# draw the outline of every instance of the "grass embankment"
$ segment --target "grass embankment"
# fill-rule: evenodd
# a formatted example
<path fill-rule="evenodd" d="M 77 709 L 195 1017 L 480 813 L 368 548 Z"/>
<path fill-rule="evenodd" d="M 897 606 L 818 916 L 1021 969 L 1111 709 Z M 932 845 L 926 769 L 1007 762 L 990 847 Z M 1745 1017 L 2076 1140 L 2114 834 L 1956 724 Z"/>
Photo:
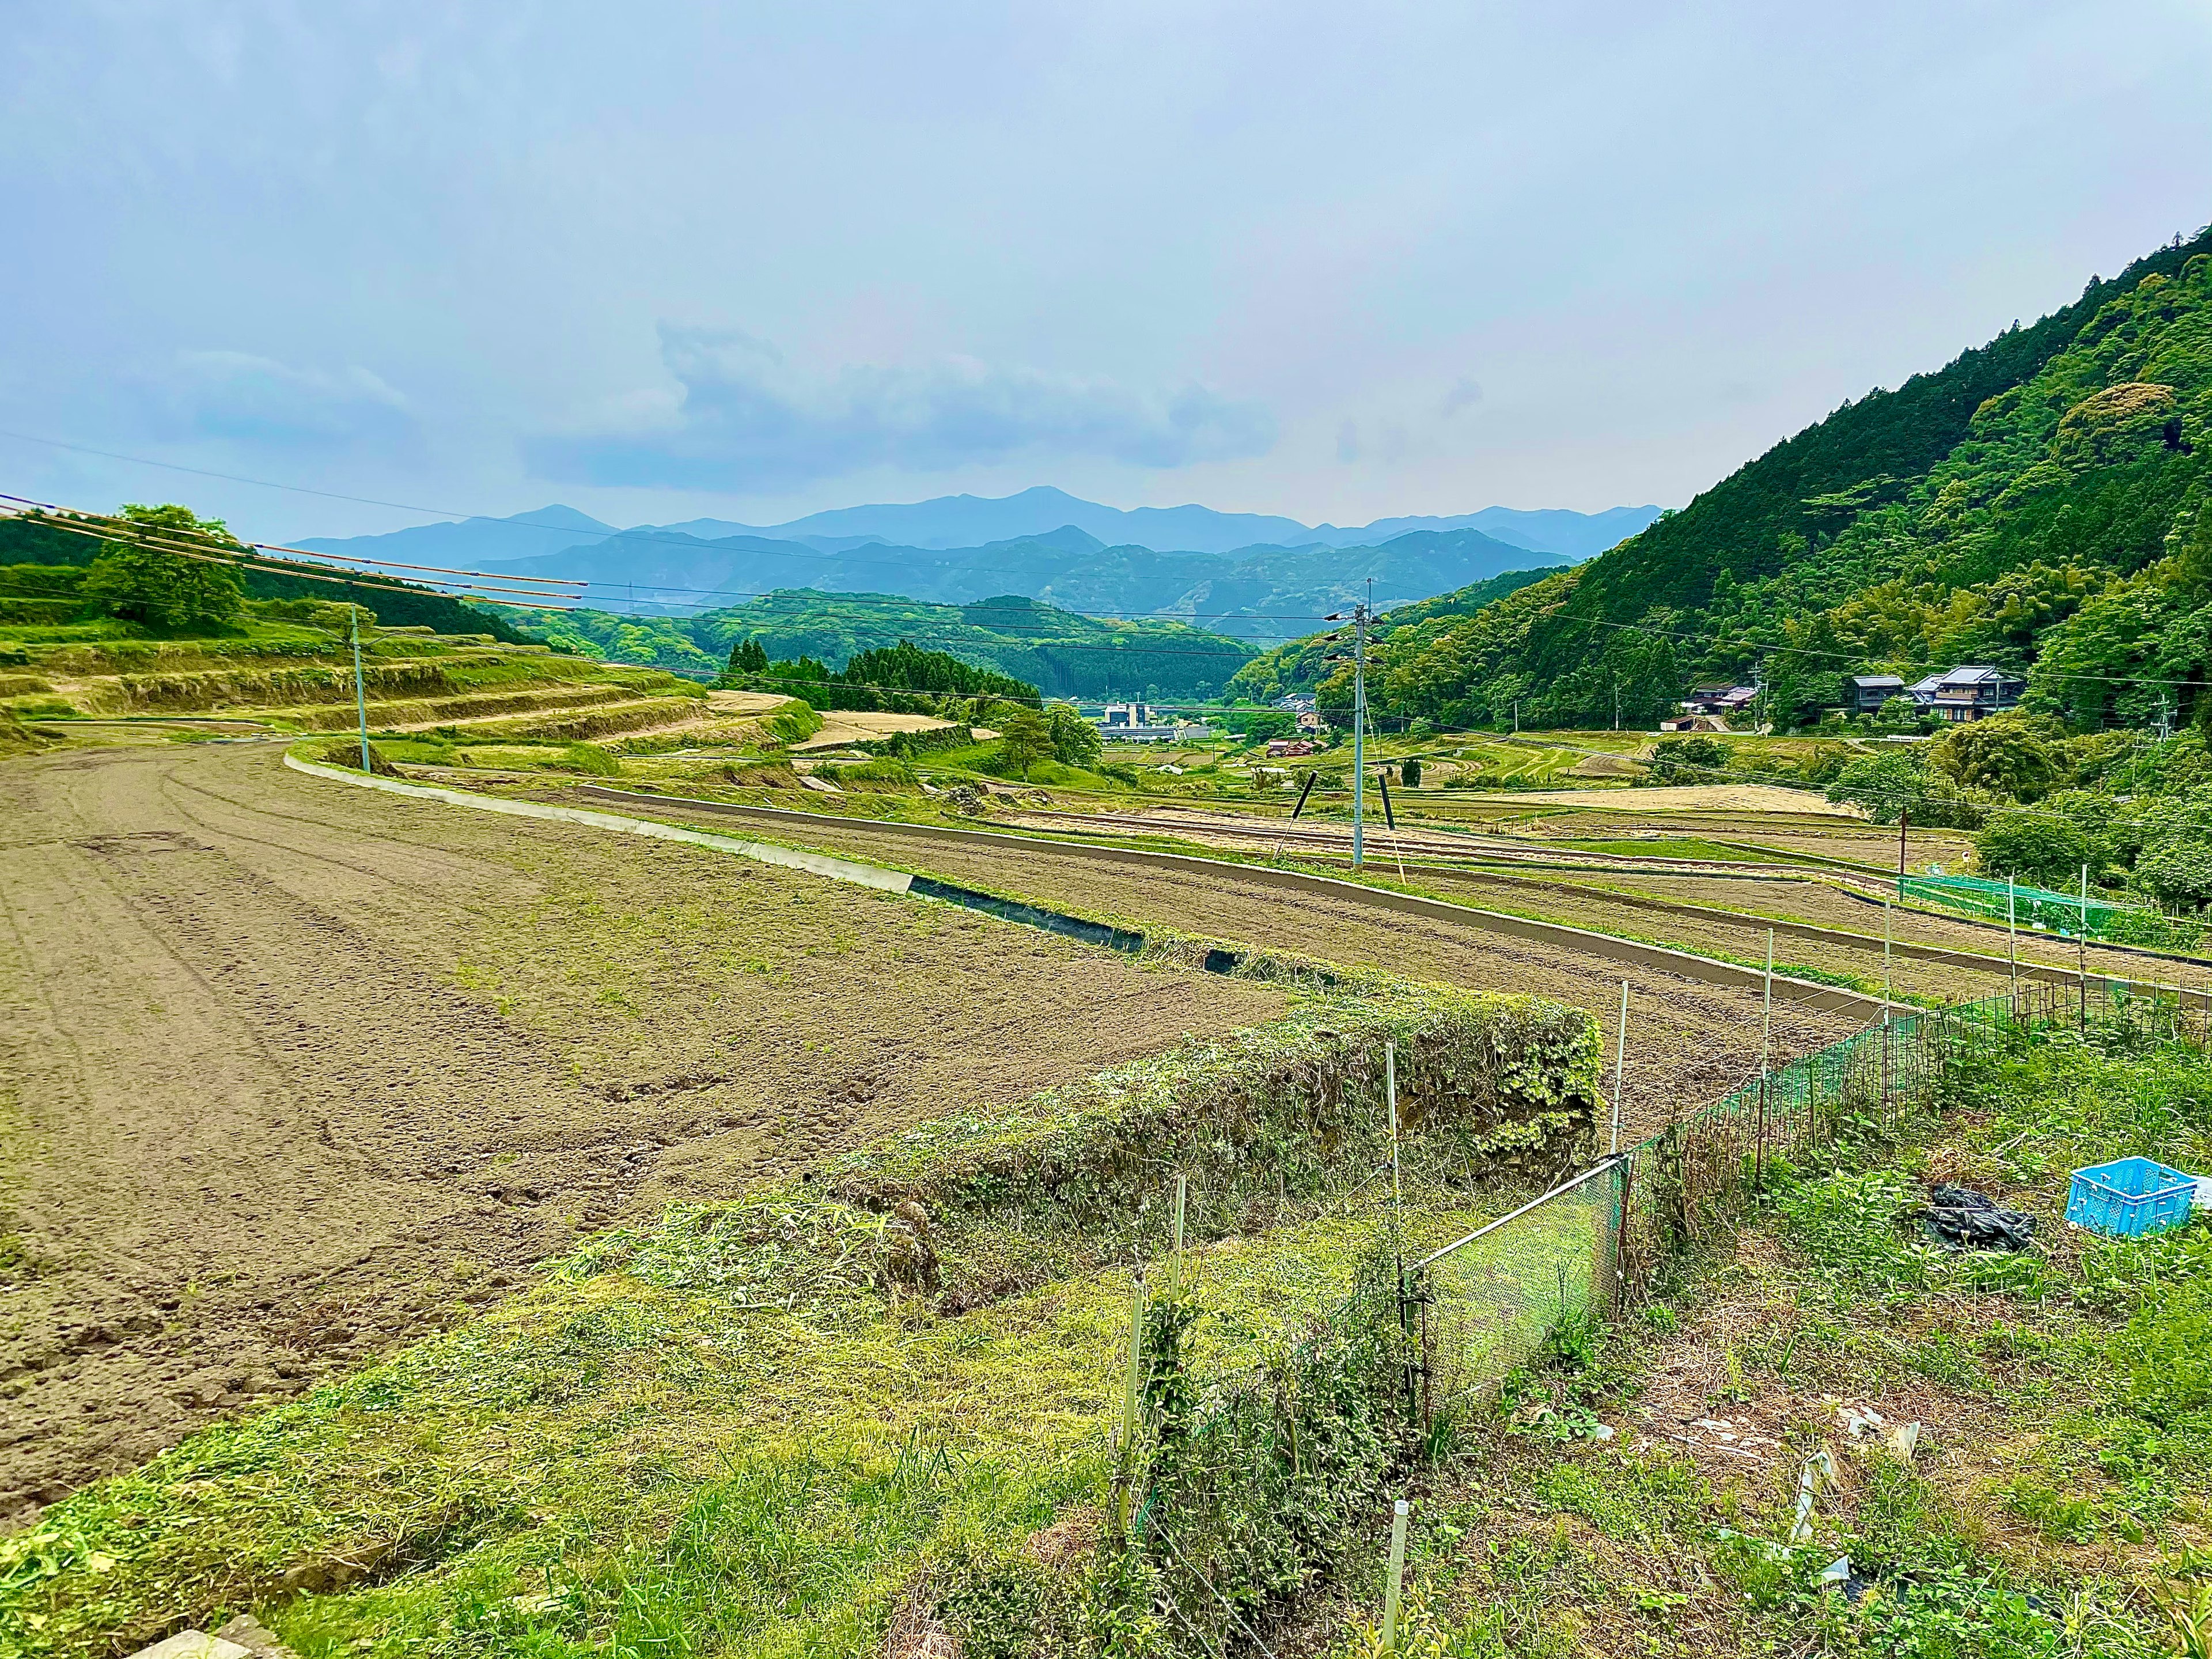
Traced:
<path fill-rule="evenodd" d="M 1397 1452 L 1396 1372 L 1376 1359 L 1396 1306 L 1353 1296 L 1381 1236 L 1382 1042 L 1395 1040 L 1416 1234 L 1442 1238 L 1491 1211 L 1468 1183 L 1515 1173 L 1538 1181 L 1588 1143 L 1599 1046 L 1589 1020 L 1559 1006 L 1343 974 L 1319 990 L 1320 964 L 1274 957 L 1248 969 L 1303 988 L 1285 1020 L 1109 1071 L 985 1121 L 941 1120 L 734 1203 L 672 1212 L 660 1225 L 598 1236 L 523 1297 L 354 1377 L 262 1415 L 198 1434 L 138 1472 L 67 1498 L 0 1551 L 0 1649 L 32 1655 L 100 1653 L 251 1607 L 304 1654 L 873 1653 L 898 1618 L 959 1634 L 974 1651 L 1046 1651 L 1056 1632 L 1161 1652 L 1187 1639 L 1151 1599 L 1179 1568 L 1152 1533 L 1131 1551 L 1097 1545 L 1128 1332 L 1131 1262 L 1166 1250 L 1172 1174 L 1190 1177 L 1192 1250 L 1182 1292 L 1147 1316 L 1174 1325 L 1147 1362 L 1149 1484 L 1197 1480 L 1218 1498 L 1212 1579 L 1249 1607 L 1293 1589 L 1325 1561 Z M 1216 1425 L 1200 1440 L 1238 1453 L 1226 1469 L 1176 1459 L 1193 1412 Z M 1182 1584 L 1177 1618 L 1216 1617 Z M 1303 1451 L 1276 1459 L 1279 1424 Z"/>
<path fill-rule="evenodd" d="M 2212 1221 L 2141 1241 L 2107 1241 L 2062 1224 L 2070 1170 L 2130 1154 L 2212 1170 L 2212 1073 L 2198 1048 L 2116 1026 L 2091 1033 L 2039 1032 L 1950 1074 L 1936 1113 L 1896 1143 L 1844 1140 L 1824 1167 L 1782 1170 L 1763 1212 L 1715 1255 L 1689 1263 L 1662 1295 L 1612 1332 L 1571 1328 L 1554 1339 L 1550 1361 L 1516 1379 L 1490 1428 L 1435 1475 L 1415 1526 L 1411 1654 L 1738 1653 L 1900 1654 L 1950 1659 L 2203 1653 L 2212 1619 Z M 1965 1182 L 2037 1218 L 2034 1249 L 2023 1254 L 1948 1254 L 1930 1243 L 1917 1217 L 1934 1182 Z M 1838 1478 L 1820 1482 L 1808 1536 L 1790 1540 L 1803 1464 L 1825 1447 Z M 1372 1654 L 1373 1594 L 1354 1597 L 1338 1617 L 1335 1652 Z M 1854 1578 L 1846 1589 L 1819 1589 L 1820 1568 L 1847 1555 Z M 1901 1454 L 1882 1429 L 1920 1424 L 1917 1443 Z"/>

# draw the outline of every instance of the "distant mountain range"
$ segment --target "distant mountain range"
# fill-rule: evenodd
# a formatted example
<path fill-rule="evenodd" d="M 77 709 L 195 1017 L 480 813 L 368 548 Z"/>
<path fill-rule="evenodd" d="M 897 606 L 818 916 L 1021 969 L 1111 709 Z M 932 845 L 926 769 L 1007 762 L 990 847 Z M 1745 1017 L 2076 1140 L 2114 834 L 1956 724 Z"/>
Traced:
<path fill-rule="evenodd" d="M 614 612 L 689 616 L 782 590 L 885 593 L 951 605 L 1010 595 L 1096 614 L 1173 618 L 1264 645 L 1309 632 L 1313 620 L 1371 592 L 1378 605 L 1403 605 L 1515 570 L 1577 562 L 1650 522 L 1657 508 L 1616 508 L 1597 514 L 1493 508 L 1453 518 L 1396 518 L 1352 530 L 1194 507 L 1120 511 L 1042 487 L 996 501 L 963 495 L 915 504 L 854 507 L 763 528 L 708 520 L 618 530 L 568 507 L 554 506 L 504 519 L 478 518 L 350 539 L 307 538 L 295 545 L 326 556 L 581 580 L 580 603 Z"/>

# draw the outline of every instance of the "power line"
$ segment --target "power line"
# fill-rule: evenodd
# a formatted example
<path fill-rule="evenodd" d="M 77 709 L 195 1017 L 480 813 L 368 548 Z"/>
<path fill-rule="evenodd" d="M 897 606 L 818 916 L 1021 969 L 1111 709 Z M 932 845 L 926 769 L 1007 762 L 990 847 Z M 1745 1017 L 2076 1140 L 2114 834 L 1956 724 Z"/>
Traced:
<path fill-rule="evenodd" d="M 234 538 L 228 544 L 210 537 L 208 544 L 219 547 L 234 544 L 310 561 L 323 568 L 346 569 L 360 565 L 429 572 L 452 577 L 480 578 L 507 586 L 510 591 L 528 592 L 536 588 L 588 586 L 583 579 L 538 577 L 365 558 L 334 564 L 309 550 L 278 544 L 244 541 Z M 68 526 L 47 517 L 52 515 L 127 527 L 140 531 L 159 531 L 179 534 L 204 533 L 185 527 L 158 525 L 118 514 L 107 514 L 0 492 L 0 502 L 12 502 L 32 512 L 0 508 L 0 513 L 64 528 Z M 547 599 L 568 597 L 563 594 L 548 593 Z"/>
<path fill-rule="evenodd" d="M 425 585 L 398 586 L 391 580 L 379 581 L 376 573 L 346 574 L 338 567 L 319 566 L 311 570 L 293 563 L 247 558 L 213 540 L 179 543 L 161 533 L 185 534 L 168 526 L 149 526 L 125 520 L 110 520 L 111 528 L 96 528 L 89 524 L 18 512 L 0 514 L 0 521 L 32 522 L 47 529 L 107 543 L 129 543 L 199 562 L 378 592 L 398 593 L 418 598 L 438 597 L 477 599 L 478 604 L 496 605 L 504 601 L 481 599 L 477 592 L 454 594 Z M 536 603 L 533 609 L 571 611 L 580 607 Z M 465 584 L 485 592 L 514 592 L 483 584 Z M 239 544 L 241 550 L 253 544 Z"/>

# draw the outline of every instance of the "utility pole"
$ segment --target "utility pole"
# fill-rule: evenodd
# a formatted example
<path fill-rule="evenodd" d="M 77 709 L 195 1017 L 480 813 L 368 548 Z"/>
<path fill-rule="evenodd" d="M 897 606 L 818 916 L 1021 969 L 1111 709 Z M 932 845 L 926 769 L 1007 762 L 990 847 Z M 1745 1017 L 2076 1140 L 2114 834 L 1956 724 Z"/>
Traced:
<path fill-rule="evenodd" d="M 1899 896 L 1903 897 L 1903 885 L 1906 874 L 1906 830 L 1909 819 L 1909 800 L 1900 803 L 1899 836 L 1898 871 L 1899 883 Z"/>
<path fill-rule="evenodd" d="M 1613 676 L 1613 730 L 1617 733 L 1620 728 L 1620 691 L 1618 673 L 1616 670 Z"/>
<path fill-rule="evenodd" d="M 352 656 L 356 684 L 358 726 L 362 769 L 366 774 L 372 773 L 372 769 L 366 720 L 365 696 L 359 629 L 360 605 L 355 604 L 349 606 L 351 625 Z"/>
<path fill-rule="evenodd" d="M 1370 606 L 1364 601 L 1355 607 L 1355 720 L 1352 866 L 1357 871 L 1364 865 L 1364 743 L 1366 721 L 1366 702 L 1364 690 L 1364 662 Z M 1369 585 L 1371 599 L 1371 577 Z"/>
<path fill-rule="evenodd" d="M 1513 701 L 1513 732 L 1516 737 L 1519 733 L 1519 723 L 1518 707 L 1520 700 L 1516 697 Z"/>

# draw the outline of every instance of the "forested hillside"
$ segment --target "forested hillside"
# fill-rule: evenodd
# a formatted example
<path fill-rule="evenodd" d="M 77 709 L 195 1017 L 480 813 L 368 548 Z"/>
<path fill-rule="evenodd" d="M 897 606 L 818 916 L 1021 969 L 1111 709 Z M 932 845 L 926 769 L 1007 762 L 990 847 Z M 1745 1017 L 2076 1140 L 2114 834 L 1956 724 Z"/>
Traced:
<path fill-rule="evenodd" d="M 2212 700 L 2200 696 L 2212 659 L 2212 511 L 2206 511 L 2212 436 L 2212 231 L 2160 250 L 2032 327 L 2014 328 L 1941 370 L 1844 406 L 1608 553 L 1492 603 L 1469 622 L 1399 628 L 1382 641 L 1375 699 L 1384 714 L 1461 724 L 1504 724 L 1518 699 L 1524 724 L 1575 726 L 1624 722 L 1648 727 L 1694 682 L 1747 676 L 1763 662 L 1778 712 L 1801 720 L 1837 701 L 1841 675 L 1887 670 L 1907 677 L 1971 660 L 2030 672 L 2032 703 L 2084 726 L 2149 724 L 2167 702 L 2178 720 L 2212 716 Z"/>
<path fill-rule="evenodd" d="M 1457 625 L 1508 596 L 1534 585 L 1559 580 L 1563 574 L 1546 568 L 1512 571 L 1440 596 L 1386 611 L 1376 626 L 1374 641 L 1393 640 L 1401 653 L 1418 654 L 1421 639 L 1452 635 L 1467 630 Z M 1313 691 L 1336 671 L 1323 662 L 1326 655 L 1340 647 L 1327 635 L 1316 635 L 1280 646 L 1255 659 L 1240 671 L 1228 686 L 1230 695 L 1266 702 L 1288 694 Z"/>
<path fill-rule="evenodd" d="M 775 660 L 811 659 L 840 669 L 859 653 L 911 641 L 1039 688 L 1048 697 L 1103 697 L 1108 696 L 1212 696 L 1252 655 L 1249 646 L 1171 621 L 1098 621 L 1018 597 L 998 597 L 959 606 L 934 605 L 885 594 L 835 594 L 796 589 L 767 595 L 744 605 L 684 617 L 636 617 L 593 611 L 510 612 L 519 623 L 549 640 L 596 656 L 709 679 L 725 670 L 734 646 L 753 639 Z"/>

